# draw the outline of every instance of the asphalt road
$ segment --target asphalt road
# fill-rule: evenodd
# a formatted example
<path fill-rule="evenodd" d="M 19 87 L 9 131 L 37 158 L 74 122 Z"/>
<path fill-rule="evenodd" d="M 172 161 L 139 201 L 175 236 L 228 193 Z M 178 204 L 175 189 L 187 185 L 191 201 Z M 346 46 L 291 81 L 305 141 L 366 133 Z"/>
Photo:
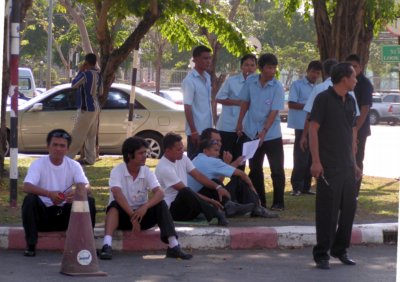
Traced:
<path fill-rule="evenodd" d="M 19 281 L 108 281 L 208 281 L 212 282 L 227 281 L 245 281 L 314 282 L 319 281 L 330 282 L 339 281 L 349 282 L 353 281 L 374 282 L 387 282 L 396 281 L 396 245 L 380 245 L 378 246 L 358 246 L 350 248 L 349 253 L 357 262 L 357 266 L 349 266 L 343 265 L 337 260 L 331 259 L 331 270 L 322 270 L 316 269 L 312 260 L 311 248 L 284 250 L 257 250 L 235 251 L 230 250 L 212 251 L 194 251 L 194 258 L 190 261 L 167 259 L 162 252 L 150 253 L 126 253 L 114 252 L 114 258 L 110 261 L 99 261 L 99 268 L 108 273 L 108 277 L 86 277 L 72 278 L 59 273 L 61 265 L 62 254 L 55 252 L 39 252 L 35 258 L 24 258 L 21 251 L 1 251 L 0 270 L 0 282 Z"/>

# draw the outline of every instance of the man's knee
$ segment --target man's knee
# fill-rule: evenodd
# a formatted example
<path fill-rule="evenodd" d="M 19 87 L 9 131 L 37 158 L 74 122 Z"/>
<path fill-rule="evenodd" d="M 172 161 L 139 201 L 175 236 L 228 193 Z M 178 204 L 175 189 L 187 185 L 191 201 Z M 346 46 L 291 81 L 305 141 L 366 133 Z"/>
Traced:
<path fill-rule="evenodd" d="M 23 209 L 31 209 L 37 206 L 39 199 L 39 197 L 37 195 L 29 193 L 29 194 L 26 195 L 23 201 L 22 208 Z"/>

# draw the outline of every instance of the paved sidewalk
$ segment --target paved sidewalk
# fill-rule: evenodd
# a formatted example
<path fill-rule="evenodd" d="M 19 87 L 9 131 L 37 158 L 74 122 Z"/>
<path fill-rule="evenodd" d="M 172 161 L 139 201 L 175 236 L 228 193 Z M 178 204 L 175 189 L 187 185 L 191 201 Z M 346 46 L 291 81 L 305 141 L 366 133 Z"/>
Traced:
<path fill-rule="evenodd" d="M 203 227 L 177 227 L 179 238 L 182 247 L 192 249 L 257 249 L 294 248 L 310 246 L 314 245 L 316 240 L 315 231 L 315 227 L 311 226 L 251 227 L 235 227 L 223 228 L 211 226 Z M 166 245 L 161 242 L 159 238 L 159 230 L 156 228 L 138 233 L 126 232 L 116 232 L 113 238 L 113 249 L 124 251 L 138 251 L 161 250 L 166 248 Z M 398 223 L 380 223 L 378 224 L 363 224 L 354 226 L 351 241 L 353 245 L 364 244 L 380 244 L 384 243 L 384 233 L 389 232 L 397 235 Z M 5 249 L 25 249 L 24 231 L 22 227 L 0 227 L 0 248 Z M 39 233 L 39 241 L 37 246 L 39 250 L 63 250 L 65 241 L 65 232 L 48 232 L 44 233 Z M 97 248 L 101 248 L 104 232 L 104 228 L 95 228 L 94 235 Z"/>

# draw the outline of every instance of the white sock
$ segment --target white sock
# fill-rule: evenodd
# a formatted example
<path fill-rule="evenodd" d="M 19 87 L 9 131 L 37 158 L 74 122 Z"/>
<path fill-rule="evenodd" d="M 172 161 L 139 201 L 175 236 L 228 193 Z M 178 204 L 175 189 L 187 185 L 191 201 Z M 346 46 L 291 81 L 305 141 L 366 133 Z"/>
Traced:
<path fill-rule="evenodd" d="M 174 248 L 175 246 L 179 245 L 179 244 L 175 236 L 171 236 L 169 237 L 168 238 L 169 246 L 170 248 Z"/>
<path fill-rule="evenodd" d="M 112 246 L 112 236 L 108 235 L 105 235 L 103 241 L 103 245 L 107 245 Z"/>

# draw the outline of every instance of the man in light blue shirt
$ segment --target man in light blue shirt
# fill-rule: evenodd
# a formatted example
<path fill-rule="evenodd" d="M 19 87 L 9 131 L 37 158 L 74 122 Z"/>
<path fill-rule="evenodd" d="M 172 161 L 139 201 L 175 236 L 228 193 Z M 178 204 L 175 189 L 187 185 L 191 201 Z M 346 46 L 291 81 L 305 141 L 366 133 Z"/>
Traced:
<path fill-rule="evenodd" d="M 266 207 L 265 189 L 263 167 L 264 155 L 267 155 L 270 167 L 274 193 L 271 209 L 279 211 L 284 210 L 284 192 L 285 184 L 284 161 L 284 155 L 279 112 L 284 106 L 284 90 L 282 85 L 275 77 L 278 61 L 275 55 L 271 54 L 263 54 L 258 61 L 258 66 L 260 71 L 260 75 L 252 75 L 246 81 L 240 93 L 240 98 L 242 102 L 236 129 L 237 134 L 245 140 L 250 140 L 259 139 L 259 147 L 252 158 L 249 162 L 250 170 L 249 176 L 256 189 L 261 201 L 262 206 Z"/>
<path fill-rule="evenodd" d="M 307 68 L 306 77 L 297 80 L 293 82 L 290 88 L 288 103 L 289 108 L 287 126 L 295 130 L 295 139 L 293 153 L 293 168 L 291 178 L 292 191 L 291 195 L 296 196 L 303 194 L 316 194 L 310 190 L 311 186 L 311 180 L 310 167 L 311 163 L 310 152 L 307 150 L 303 151 L 300 147 L 300 141 L 304 127 L 304 123 L 307 116 L 307 112 L 303 110 L 304 107 L 313 89 L 316 82 L 321 75 L 322 65 L 319 61 L 311 61 Z"/>
<path fill-rule="evenodd" d="M 193 51 L 193 61 L 195 65 L 193 70 L 186 76 L 182 83 L 183 99 L 186 121 L 187 149 L 187 154 L 190 159 L 192 159 L 197 155 L 198 151 L 199 136 L 204 129 L 211 127 L 213 127 L 213 121 L 211 103 L 211 81 L 210 76 L 207 72 L 211 63 L 211 50 L 205 46 L 197 46 Z"/>
<path fill-rule="evenodd" d="M 239 94 L 248 76 L 254 73 L 257 68 L 257 57 L 253 54 L 247 54 L 241 58 L 240 62 L 241 68 L 241 73 L 230 77 L 226 80 L 217 94 L 216 101 L 222 105 L 222 111 L 217 122 L 216 127 L 219 131 L 222 139 L 221 155 L 225 152 L 229 152 L 233 157 L 234 160 L 241 155 L 241 145 L 238 141 L 238 137 L 236 133 L 236 126 L 240 110 L 241 101 L 239 98 Z"/>

